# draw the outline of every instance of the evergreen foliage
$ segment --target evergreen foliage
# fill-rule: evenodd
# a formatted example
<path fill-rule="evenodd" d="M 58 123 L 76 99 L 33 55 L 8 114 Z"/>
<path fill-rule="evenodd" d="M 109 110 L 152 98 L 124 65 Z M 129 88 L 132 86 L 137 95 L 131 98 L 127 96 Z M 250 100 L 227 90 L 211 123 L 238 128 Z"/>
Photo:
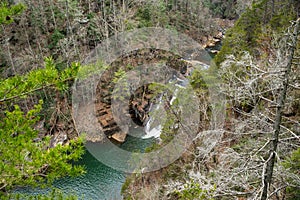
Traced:
<path fill-rule="evenodd" d="M 237 14 L 235 9 L 236 5 L 236 0 L 229 0 L 225 1 L 219 0 L 204 0 L 204 5 L 210 9 L 214 15 L 222 18 L 226 18 L 233 19 L 237 17 Z"/>
<path fill-rule="evenodd" d="M 15 186 L 37 186 L 42 187 L 50 184 L 56 179 L 68 175 L 72 176 L 80 174 L 84 172 L 83 167 L 71 164 L 71 162 L 80 159 L 84 152 L 83 143 L 83 138 L 79 138 L 72 140 L 66 145 L 59 144 L 54 147 L 50 147 L 51 136 L 41 137 L 38 131 L 34 128 L 37 122 L 41 121 L 42 107 L 43 102 L 41 99 L 38 104 L 26 113 L 17 105 L 7 107 L 10 109 L 0 113 L 3 117 L 0 123 L 0 139 L 1 143 L 0 148 L 0 192 L 0 197 L 4 195 L 8 192 Z M 73 80 L 77 73 L 79 67 L 79 63 L 74 63 L 69 67 L 61 71 L 58 70 L 52 58 L 45 58 L 45 68 L 33 70 L 24 75 L 19 75 L 0 81 L 0 102 L 4 105 L 15 100 L 26 99 L 26 97 L 40 90 L 45 89 L 53 88 L 58 91 L 67 91 L 69 87 L 69 82 Z M 38 199 L 56 199 L 51 197 L 41 197 Z"/>
<path fill-rule="evenodd" d="M 214 193 L 213 192 L 213 190 L 206 190 L 202 188 L 200 184 L 194 181 L 192 181 L 185 185 L 185 186 L 183 190 L 173 192 L 176 194 L 178 198 L 176 199 L 181 200 L 213 200 L 212 196 L 210 194 Z"/>
<path fill-rule="evenodd" d="M 201 139 L 202 134 L 209 138 L 211 134 L 205 135 L 205 131 L 198 135 L 199 141 L 195 139 L 189 155 L 194 155 L 194 161 L 190 161 L 185 155 L 171 165 L 161 171 L 157 176 L 159 180 L 145 185 L 151 189 L 145 189 L 144 182 L 137 178 L 130 180 L 131 186 L 126 182 L 127 191 L 122 191 L 127 198 L 140 198 L 143 191 L 151 192 L 156 191 L 158 198 L 167 199 L 260 199 L 299 199 L 299 122 L 299 43 L 299 39 L 293 30 L 300 12 L 300 5 L 298 0 L 259 0 L 254 2 L 251 8 L 247 9 L 236 22 L 233 28 L 226 31 L 225 38 L 222 42 L 222 48 L 215 58 L 217 72 L 223 82 L 220 89 L 228 99 L 226 107 L 227 118 L 224 125 L 224 138 L 208 152 L 199 150 L 207 145 Z M 197 94 L 201 99 L 201 107 L 208 101 L 207 89 L 208 83 L 213 84 L 216 80 L 207 81 L 210 77 L 203 78 L 203 72 L 194 70 L 190 82 Z M 204 5 L 221 17 L 228 16 L 235 13 L 226 13 L 226 4 L 235 1 L 214 1 L 206 0 Z M 174 132 L 171 128 L 175 120 L 169 116 L 161 135 L 161 144 L 170 141 Z M 200 111 L 201 119 L 211 114 L 209 106 Z M 192 173 L 196 172 L 199 179 L 194 182 L 187 182 L 191 176 L 188 172 Z M 283 111 L 282 121 L 278 121 L 278 111 L 281 107 Z M 282 103 L 284 89 L 283 85 L 287 86 L 286 95 L 286 102 Z M 161 145 L 154 145 L 146 151 L 151 151 L 159 149 Z M 278 147 L 275 151 L 272 146 L 277 139 Z M 202 120 L 201 128 L 205 130 L 206 121 Z M 174 165 L 179 166 L 180 170 L 171 171 Z M 151 179 L 154 175 L 145 175 L 144 180 Z M 210 191 L 211 183 L 217 183 L 214 189 Z M 265 198 L 262 190 L 268 187 Z M 271 175 L 272 180 L 268 182 L 266 177 Z M 273 158 L 274 166 L 268 165 Z M 290 49 L 295 49 L 295 54 L 291 53 Z M 287 74 L 288 68 L 291 68 L 291 73 Z M 276 132 L 279 136 L 276 140 Z"/>
<path fill-rule="evenodd" d="M 298 150 L 293 151 L 290 157 L 285 160 L 287 161 L 283 162 L 283 166 L 287 169 L 288 169 L 289 173 L 292 173 L 289 175 L 293 176 L 293 174 L 299 174 L 300 164 L 300 148 L 296 149 Z M 290 183 L 290 187 L 289 185 L 286 190 L 287 192 L 287 199 L 291 200 L 294 199 L 299 199 L 300 197 L 300 192 L 299 187 L 296 186 L 300 184 L 299 183 L 291 181 Z"/>
<path fill-rule="evenodd" d="M 22 112 L 19 106 L 15 105 L 15 109 L 10 112 L 6 110 L 4 119 L 0 123 L 0 139 L 1 143 L 0 150 L 1 157 L 0 164 L 1 177 L 0 182 L 1 189 L 9 190 L 15 185 L 22 186 L 45 186 L 46 183 L 51 183 L 58 178 L 67 175 L 76 175 L 84 172 L 82 166 L 74 166 L 68 162 L 80 159 L 84 151 L 81 138 L 71 141 L 69 145 L 58 145 L 54 148 L 50 148 L 50 137 L 39 139 L 38 136 L 38 131 L 34 130 L 34 126 L 39 120 L 39 114 L 42 108 L 42 100 L 41 102 L 26 114 Z"/>
<path fill-rule="evenodd" d="M 226 32 L 226 38 L 222 41 L 223 44 L 221 50 L 214 59 L 217 65 L 218 65 L 226 59 L 226 55 L 230 55 L 231 54 L 240 57 L 242 53 L 246 51 L 257 58 L 263 58 L 263 55 L 260 50 L 263 46 L 263 41 L 270 40 L 273 34 L 281 34 L 288 28 L 290 20 L 295 20 L 297 16 L 296 8 L 297 6 L 297 2 L 291 3 L 287 0 L 282 1 L 278 1 L 274 6 L 274 10 L 270 11 L 267 9 L 270 4 L 271 0 L 264 0 L 252 5 L 252 8 L 248 8 L 241 16 L 236 22 L 234 27 L 230 29 Z"/>
<path fill-rule="evenodd" d="M 76 75 L 79 68 L 79 63 L 74 63 L 69 67 L 62 71 L 60 71 L 56 68 L 56 64 L 54 62 L 53 58 L 49 57 L 50 58 L 45 58 L 45 68 L 43 69 L 31 70 L 28 74 L 22 75 L 17 75 L 7 79 L 0 80 L 0 102 L 3 102 L 17 98 L 26 98 L 26 94 L 27 95 L 42 89 L 52 87 L 65 92 L 68 88 L 68 81 L 73 80 Z"/>
<path fill-rule="evenodd" d="M 0 3 L 0 25 L 2 25 L 1 44 L 1 67 L 10 64 L 15 72 L 2 75 L 9 78 L 0 80 L 0 199 L 77 199 L 72 195 L 66 195 L 56 189 L 46 195 L 30 196 L 9 194 L 15 186 L 33 186 L 44 187 L 49 185 L 57 178 L 68 175 L 72 176 L 83 173 L 83 167 L 72 164 L 84 154 L 83 137 L 68 141 L 65 145 L 58 144 L 51 147 L 51 133 L 42 137 L 35 128 L 36 124 L 45 117 L 45 106 L 49 110 L 48 102 L 40 100 L 38 104 L 30 108 L 25 108 L 21 104 L 38 92 L 51 89 L 57 97 L 57 104 L 60 95 L 68 93 L 75 76 L 85 78 L 99 69 L 92 65 L 78 71 L 80 64 L 71 62 L 82 58 L 102 40 L 122 31 L 142 27 L 157 27 L 174 28 L 178 31 L 188 33 L 191 37 L 199 39 L 199 35 L 209 35 L 218 30 L 209 19 L 213 16 L 225 19 L 234 19 L 239 15 L 237 5 L 242 0 L 230 0 L 226 1 L 216 0 L 190 1 L 185 0 L 129 1 L 62 1 L 40 0 L 28 5 L 23 20 L 15 19 L 26 9 L 23 4 L 12 5 L 5 1 Z M 273 38 L 282 36 L 292 20 L 299 16 L 299 0 L 259 0 L 254 2 L 251 8 L 247 9 L 236 22 L 234 27 L 226 32 L 226 37 L 222 42 L 222 49 L 214 59 L 219 68 L 225 60 L 230 61 L 229 54 L 234 60 L 222 76 L 224 84 L 239 86 L 242 96 L 238 101 L 230 98 L 236 113 L 229 111 L 233 115 L 240 111 L 239 116 L 229 116 L 225 129 L 229 130 L 221 152 L 216 148 L 210 153 L 219 155 L 198 155 L 196 150 L 194 164 L 182 160 L 172 165 L 178 167 L 173 170 L 169 166 L 166 178 L 176 177 L 177 181 L 187 180 L 188 174 L 182 175 L 177 172 L 192 169 L 209 176 L 225 177 L 222 173 L 238 168 L 240 163 L 246 160 L 241 156 L 249 154 L 250 158 L 240 171 L 232 174 L 231 179 L 241 184 L 244 180 L 239 178 L 239 173 L 248 167 L 249 160 L 258 156 L 257 163 L 267 160 L 265 148 L 270 143 L 265 141 L 271 130 L 257 131 L 249 126 L 247 118 L 253 111 L 260 112 L 269 109 L 273 112 L 271 101 L 275 100 L 279 89 L 266 90 L 267 80 L 264 74 L 260 76 L 261 71 L 256 71 L 254 78 L 250 76 L 252 63 L 258 61 L 270 60 L 275 49 L 270 49 Z M 181 189 L 169 194 L 171 198 L 180 199 L 212 199 L 214 194 L 221 194 L 219 198 L 231 199 L 232 195 L 247 197 L 254 190 L 258 191 L 262 175 L 250 172 L 262 167 L 253 165 L 251 170 L 241 175 L 250 179 L 245 181 L 250 187 L 231 185 L 223 186 L 232 180 L 223 179 L 212 189 L 207 189 L 207 182 L 193 181 L 186 183 Z M 299 182 L 295 181 L 299 172 L 300 148 L 282 146 L 277 156 L 284 160 L 278 168 L 284 168 L 289 182 L 278 191 L 283 190 L 288 199 L 300 199 Z M 200 71 L 194 70 L 190 82 L 196 94 L 201 100 L 200 110 L 201 128 L 205 129 L 206 121 L 212 113 L 208 103 L 208 86 L 213 88 L 214 79 Z M 160 144 L 153 144 L 146 152 L 156 150 L 173 139 L 176 133 L 178 119 L 169 111 L 163 125 Z M 234 120 L 246 127 L 247 136 L 236 137 L 231 141 L 229 135 L 234 132 Z M 126 70 L 120 69 L 115 72 L 111 84 L 126 84 Z M 296 130 L 287 121 L 290 114 L 298 121 L 297 111 L 293 108 L 288 108 L 294 112 L 287 112 L 282 124 L 292 131 Z M 151 84 L 149 88 L 157 95 L 166 92 L 160 84 Z M 46 58 L 44 68 L 32 70 L 32 62 L 40 64 L 45 55 L 53 55 Z M 222 154 L 226 154 L 226 150 L 232 150 L 223 171 L 221 164 Z M 131 183 L 135 184 L 133 179 L 128 179 L 121 191 L 125 193 Z M 244 94 L 250 86 L 256 85 L 256 91 L 251 89 L 250 98 Z M 230 164 L 232 155 L 240 157 L 237 163 Z M 115 93 L 124 92 L 129 93 L 126 88 L 116 88 Z M 179 103 L 178 98 L 169 109 L 175 110 Z M 295 95 L 289 95 L 293 104 L 298 105 Z M 300 84 L 292 83 L 296 94 Z M 264 100 L 271 97 L 271 93 L 276 95 L 267 104 Z M 272 124 L 273 115 L 268 115 L 268 124 Z M 293 72 L 297 72 L 296 67 L 300 64 L 293 62 Z M 30 63 L 23 59 L 24 54 L 31 58 Z M 170 101 L 170 94 L 163 97 L 166 102 Z M 20 71 L 30 71 L 24 75 L 18 75 Z M 261 99 L 251 97 L 261 93 Z M 254 147 L 259 147 L 253 155 L 252 151 Z M 33 102 L 37 102 L 40 97 L 34 97 Z M 245 52 L 250 52 L 249 57 L 245 57 Z M 249 83 L 246 88 L 242 87 L 244 83 Z M 195 143 L 196 149 L 202 146 Z M 18 50 L 23 44 L 26 48 Z M 20 69 L 14 70 L 14 64 Z M 19 36 L 26 32 L 26 37 Z M 228 193 L 228 188 L 235 193 Z M 202 170 L 204 162 L 206 170 Z M 280 184 L 286 180 L 275 182 Z M 191 99 L 182 99 L 187 102 Z M 31 69 L 25 68 L 26 64 Z M 243 127 L 237 131 L 243 131 Z M 256 74 L 260 77 L 255 79 Z"/>
<path fill-rule="evenodd" d="M 22 4 L 18 4 L 10 6 L 8 4 L 6 1 L 2 1 L 0 4 L 0 24 L 8 24 L 13 22 L 14 18 L 14 16 L 21 14 L 25 8 L 26 7 Z"/>

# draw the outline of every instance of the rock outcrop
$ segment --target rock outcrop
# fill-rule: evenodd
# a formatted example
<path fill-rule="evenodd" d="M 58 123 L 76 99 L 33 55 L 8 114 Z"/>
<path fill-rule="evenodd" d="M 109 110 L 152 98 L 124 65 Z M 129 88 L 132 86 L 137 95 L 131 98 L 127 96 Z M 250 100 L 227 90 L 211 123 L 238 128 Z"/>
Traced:
<path fill-rule="evenodd" d="M 119 117 L 114 115 L 111 107 L 112 101 L 111 96 L 115 85 L 113 81 L 114 76 L 116 72 L 120 69 L 124 70 L 125 72 L 131 70 L 127 66 L 135 67 L 141 65 L 141 63 L 145 64 L 153 63 L 157 63 L 162 60 L 166 60 L 166 65 L 176 70 L 181 72 L 181 74 L 185 74 L 187 70 L 187 63 L 183 61 L 180 57 L 172 55 L 170 52 L 160 50 L 148 49 L 146 50 L 139 50 L 129 55 L 124 56 L 112 64 L 110 69 L 106 71 L 102 74 L 101 79 L 97 87 L 97 99 L 95 103 L 96 116 L 102 128 L 103 132 L 108 138 L 113 139 L 119 142 L 124 142 L 127 134 L 129 124 L 124 124 L 121 129 L 119 124 L 117 123 L 118 119 L 115 119 Z M 124 110 L 120 109 L 118 115 L 125 115 L 129 116 L 138 126 L 143 126 L 148 118 L 148 113 L 152 100 L 154 96 L 153 96 L 147 85 L 137 89 L 132 95 L 128 103 L 128 108 Z"/>

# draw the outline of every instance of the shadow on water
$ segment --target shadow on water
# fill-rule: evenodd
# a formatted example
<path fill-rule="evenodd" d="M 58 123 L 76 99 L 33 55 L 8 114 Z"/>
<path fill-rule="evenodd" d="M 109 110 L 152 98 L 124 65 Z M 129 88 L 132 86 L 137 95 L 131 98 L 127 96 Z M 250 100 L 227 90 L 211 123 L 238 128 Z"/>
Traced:
<path fill-rule="evenodd" d="M 217 52 L 219 52 L 221 49 L 222 45 L 222 41 L 217 41 L 219 42 L 216 42 L 214 46 L 210 47 L 206 47 L 205 49 L 208 53 L 211 58 L 214 58 L 216 56 Z"/>
<path fill-rule="evenodd" d="M 125 181 L 126 175 L 124 172 L 118 171 L 103 164 L 95 158 L 87 150 L 82 159 L 75 164 L 85 165 L 86 172 L 84 175 L 77 177 L 68 177 L 62 178 L 54 182 L 53 187 L 57 188 L 61 190 L 66 194 L 76 194 L 80 199 L 87 200 L 118 200 L 123 198 L 120 193 L 122 186 Z M 126 141 L 122 144 L 116 144 L 121 148 L 128 151 L 139 151 L 143 152 L 145 148 L 152 144 L 154 141 L 154 139 L 149 139 L 145 140 L 138 137 L 143 134 L 143 130 L 141 127 L 131 129 L 132 134 L 127 136 Z M 50 191 L 50 189 L 30 188 L 18 188 L 14 191 L 17 193 L 29 194 L 31 195 L 44 194 Z M 97 148 L 101 149 L 105 148 L 105 144 L 96 144 Z M 132 135 L 137 136 L 137 137 L 130 136 Z"/>
<path fill-rule="evenodd" d="M 86 172 L 84 175 L 77 177 L 73 178 L 69 177 L 62 178 L 54 182 L 53 187 L 57 188 L 61 190 L 67 194 L 76 194 L 80 199 L 87 200 L 118 200 L 123 198 L 120 193 L 122 186 L 125 181 L 126 175 L 124 172 L 118 171 L 112 168 L 105 165 L 96 159 L 90 152 L 86 151 L 82 159 L 75 164 L 85 165 Z M 131 128 L 130 133 L 127 137 L 126 141 L 122 144 L 114 144 L 125 150 L 133 152 L 144 152 L 145 148 L 149 147 L 155 140 L 154 138 L 146 139 L 141 139 L 144 133 L 143 128 L 141 127 L 134 127 L 136 128 Z M 50 189 L 30 188 L 17 188 L 14 193 L 20 193 L 32 195 L 44 194 L 50 191 Z M 208 52 L 211 57 L 207 59 L 210 59 L 212 58 L 217 54 L 215 53 L 221 49 L 222 43 L 218 42 L 215 46 L 204 49 Z M 105 144 L 94 144 L 92 145 L 100 151 L 105 149 Z"/>

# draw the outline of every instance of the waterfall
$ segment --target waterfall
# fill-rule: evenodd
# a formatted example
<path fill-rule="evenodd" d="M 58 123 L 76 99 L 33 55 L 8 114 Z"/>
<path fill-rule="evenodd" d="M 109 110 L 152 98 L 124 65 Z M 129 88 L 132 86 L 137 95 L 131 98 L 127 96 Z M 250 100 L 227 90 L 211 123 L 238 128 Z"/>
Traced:
<path fill-rule="evenodd" d="M 162 130 L 162 126 L 160 124 L 157 126 L 153 128 L 151 128 L 152 118 L 150 117 L 146 124 L 145 129 L 146 136 L 145 134 L 142 138 L 143 139 L 148 139 L 153 137 L 155 138 L 159 138 Z"/>
<path fill-rule="evenodd" d="M 158 99 L 158 103 L 154 106 L 151 104 L 149 112 L 150 115 L 148 119 L 144 128 L 145 135 L 141 138 L 144 139 L 155 138 L 159 138 L 162 131 L 162 124 L 164 124 L 164 118 L 166 117 L 165 115 L 163 106 L 164 104 L 163 98 L 164 94 L 161 94 Z M 189 84 L 189 80 L 185 78 L 186 79 L 181 79 L 174 75 L 174 76 L 169 82 L 169 84 L 173 85 L 175 89 L 171 99 L 169 102 L 170 105 L 172 105 L 174 101 L 177 97 L 178 90 L 180 89 L 184 89 Z M 158 116 L 156 120 L 151 113 L 152 112 L 156 116 Z"/>
<path fill-rule="evenodd" d="M 145 126 L 144 131 L 147 134 L 143 136 L 142 139 L 148 139 L 153 137 L 155 138 L 159 138 L 162 130 L 162 127 L 160 123 L 156 120 L 150 116 L 147 121 Z M 149 113 L 161 110 L 162 109 L 163 101 L 163 94 L 161 94 L 158 99 L 158 103 L 155 105 L 151 104 L 150 108 L 150 112 Z"/>

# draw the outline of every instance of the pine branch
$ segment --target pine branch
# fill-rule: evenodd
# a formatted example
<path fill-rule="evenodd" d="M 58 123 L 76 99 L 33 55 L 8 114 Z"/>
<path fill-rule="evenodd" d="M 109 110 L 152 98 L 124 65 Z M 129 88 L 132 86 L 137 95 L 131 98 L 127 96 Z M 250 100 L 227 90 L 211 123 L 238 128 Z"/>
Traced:
<path fill-rule="evenodd" d="M 13 100 L 22 96 L 25 96 L 32 93 L 39 91 L 43 89 L 49 88 L 54 86 L 58 83 L 50 83 L 52 84 L 48 84 L 32 90 L 10 97 L 6 98 L 5 96 L 3 99 L 0 99 L 0 103 L 6 102 L 12 100 Z M 64 83 L 75 79 L 74 78 L 74 77 L 71 77 L 66 79 L 60 82 Z"/>

